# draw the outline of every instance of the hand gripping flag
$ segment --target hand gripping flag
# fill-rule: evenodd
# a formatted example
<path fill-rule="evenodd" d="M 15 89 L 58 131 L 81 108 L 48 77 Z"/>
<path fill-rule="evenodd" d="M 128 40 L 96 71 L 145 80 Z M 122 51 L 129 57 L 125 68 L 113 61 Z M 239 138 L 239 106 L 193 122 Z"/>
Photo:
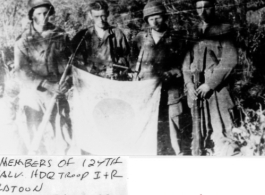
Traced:
<path fill-rule="evenodd" d="M 98 77 L 77 68 L 73 66 L 74 93 L 73 96 L 73 142 L 78 148 L 94 155 L 157 155 L 157 149 L 158 110 L 160 101 L 161 85 L 158 79 L 154 79 L 134 82 L 130 81 L 115 81 Z"/>

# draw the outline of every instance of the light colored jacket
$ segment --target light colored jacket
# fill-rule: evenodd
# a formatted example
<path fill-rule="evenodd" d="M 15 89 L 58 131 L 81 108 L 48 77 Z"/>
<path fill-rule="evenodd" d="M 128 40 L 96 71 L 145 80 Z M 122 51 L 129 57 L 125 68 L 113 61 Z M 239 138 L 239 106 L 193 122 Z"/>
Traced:
<path fill-rule="evenodd" d="M 193 82 L 192 74 L 196 69 L 203 73 L 204 77 L 204 82 L 216 93 L 219 104 L 219 107 L 224 109 L 231 108 L 235 105 L 230 95 L 228 84 L 230 75 L 232 71 L 237 64 L 237 51 L 233 42 L 231 38 L 231 34 L 232 30 L 230 24 L 218 24 L 209 26 L 203 34 L 201 28 L 202 24 L 199 24 L 198 29 L 193 32 L 194 41 L 191 47 L 187 53 L 183 65 L 183 72 L 185 84 L 186 85 Z M 190 107 L 192 107 L 192 101 L 188 96 L 188 102 Z M 216 97 L 210 96 L 209 100 Z"/>

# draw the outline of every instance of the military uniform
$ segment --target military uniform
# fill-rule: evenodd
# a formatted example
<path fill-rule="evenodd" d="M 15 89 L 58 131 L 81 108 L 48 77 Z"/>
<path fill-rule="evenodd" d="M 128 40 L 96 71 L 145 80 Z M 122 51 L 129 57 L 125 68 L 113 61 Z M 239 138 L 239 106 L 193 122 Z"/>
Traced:
<path fill-rule="evenodd" d="M 120 72 L 127 70 L 122 68 L 112 67 L 115 65 L 127 67 L 129 66 L 127 58 L 130 52 L 129 45 L 125 36 L 120 29 L 110 26 L 109 26 L 104 35 L 104 36 L 101 40 L 97 34 L 94 26 L 92 26 L 87 29 L 82 30 L 76 34 L 72 41 L 73 48 L 74 52 L 77 48 L 77 60 L 79 55 L 82 58 L 74 64 L 80 68 L 84 68 L 89 72 L 96 75 L 100 76 L 104 78 L 110 78 L 113 76 L 107 74 L 107 69 L 113 68 L 114 72 L 113 78 L 118 80 L 122 80 Z"/>
<path fill-rule="evenodd" d="M 168 71 L 172 71 L 172 73 L 181 69 L 182 59 L 183 61 L 184 42 L 180 41 L 176 33 L 168 29 L 164 34 L 162 38 L 156 43 L 153 38 L 151 33 L 151 29 L 149 29 L 145 32 L 140 32 L 135 38 L 133 42 L 133 58 L 136 59 L 138 58 L 138 62 L 140 62 L 140 71 L 138 76 L 139 80 L 143 80 L 155 77 L 161 77 L 163 73 Z M 181 101 L 182 95 L 183 83 L 181 78 L 174 77 L 163 83 L 162 92 L 162 102 L 164 97 L 167 97 L 167 101 L 169 116 L 169 122 L 172 145 L 177 155 L 181 152 L 181 135 L 179 125 L 179 117 L 182 113 L 183 110 Z M 164 92 L 168 95 L 164 96 Z"/>
<path fill-rule="evenodd" d="M 213 149 L 215 155 L 222 155 L 225 143 L 231 136 L 232 121 L 229 114 L 229 109 L 234 108 L 234 103 L 230 93 L 228 84 L 231 72 L 237 63 L 237 51 L 232 39 L 232 25 L 219 23 L 216 22 L 205 27 L 202 23 L 198 24 L 196 28 L 192 31 L 194 41 L 187 54 L 183 66 L 183 70 L 185 85 L 194 84 L 192 76 L 195 70 L 197 70 L 202 73 L 204 82 L 206 84 L 210 87 L 212 93 L 202 100 L 202 109 L 203 107 L 202 116 L 202 127 L 204 127 L 201 133 L 204 147 Z M 188 103 L 190 108 L 194 107 L 193 101 L 188 95 Z M 233 146 L 225 153 L 229 155 L 233 153 Z"/>
<path fill-rule="evenodd" d="M 67 48 L 65 32 L 52 24 L 48 23 L 46 30 L 41 34 L 36 31 L 31 23 L 21 36 L 18 37 L 15 46 L 15 74 L 20 84 L 21 89 L 20 100 L 21 98 L 21 103 L 24 107 L 28 125 L 29 131 L 34 131 L 38 126 L 42 120 L 43 115 L 50 102 L 53 95 L 51 92 L 44 88 L 42 84 L 47 80 L 51 82 L 58 83 L 61 75 L 68 61 L 68 56 L 69 52 Z M 64 117 L 63 123 L 67 128 L 70 132 L 69 106 L 65 98 L 61 98 L 59 102 L 60 111 Z M 56 105 L 51 120 L 51 126 L 55 129 L 55 116 L 57 112 Z"/>

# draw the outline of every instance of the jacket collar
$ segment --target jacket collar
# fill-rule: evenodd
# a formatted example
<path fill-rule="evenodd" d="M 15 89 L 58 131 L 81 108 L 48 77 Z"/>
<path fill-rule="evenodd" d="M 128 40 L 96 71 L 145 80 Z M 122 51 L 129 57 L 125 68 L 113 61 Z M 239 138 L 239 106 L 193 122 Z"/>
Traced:
<path fill-rule="evenodd" d="M 197 31 L 196 36 L 201 37 L 206 37 L 204 38 L 210 37 L 214 37 L 224 35 L 231 33 L 233 29 L 231 25 L 229 24 L 221 23 L 217 21 L 215 23 L 211 23 L 207 25 L 207 27 L 203 30 L 204 23 L 202 22 L 200 22 L 197 26 Z"/>
<path fill-rule="evenodd" d="M 108 26 L 107 30 L 106 30 L 103 38 L 102 41 L 103 42 L 108 39 L 108 37 L 114 36 L 114 31 L 112 30 L 116 27 L 110 26 Z M 97 36 L 96 30 L 94 25 L 92 26 L 91 27 L 92 34 L 96 35 Z"/>
<path fill-rule="evenodd" d="M 168 27 L 166 27 L 166 31 L 165 32 L 161 38 L 158 42 L 157 44 L 155 42 L 152 35 L 152 28 L 149 27 L 147 30 L 146 37 L 146 39 L 147 37 L 149 41 L 153 42 L 154 45 L 156 45 L 160 44 L 162 40 L 169 36 L 170 32 L 169 34 L 170 31 Z"/>
<path fill-rule="evenodd" d="M 54 25 L 50 23 L 47 24 L 47 29 L 41 34 L 35 30 L 34 25 L 33 27 L 33 23 L 30 23 L 26 29 L 25 34 L 24 34 L 28 40 L 37 39 L 47 39 L 45 38 L 49 39 L 55 34 L 53 33 L 58 33 L 59 31 L 59 29 Z"/>

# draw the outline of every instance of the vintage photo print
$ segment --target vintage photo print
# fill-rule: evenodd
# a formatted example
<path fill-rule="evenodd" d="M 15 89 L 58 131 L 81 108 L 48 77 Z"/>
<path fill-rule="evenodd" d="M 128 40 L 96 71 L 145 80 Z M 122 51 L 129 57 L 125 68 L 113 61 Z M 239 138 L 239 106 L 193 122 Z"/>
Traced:
<path fill-rule="evenodd" d="M 265 151 L 264 132 L 265 124 L 264 101 L 265 83 L 264 71 L 265 33 L 264 28 L 265 2 L 258 0 L 130 0 L 111 0 L 1 0 L 0 38 L 0 154 L 27 155 L 113 155 L 146 156 L 166 155 L 183 156 L 263 156 Z"/>

